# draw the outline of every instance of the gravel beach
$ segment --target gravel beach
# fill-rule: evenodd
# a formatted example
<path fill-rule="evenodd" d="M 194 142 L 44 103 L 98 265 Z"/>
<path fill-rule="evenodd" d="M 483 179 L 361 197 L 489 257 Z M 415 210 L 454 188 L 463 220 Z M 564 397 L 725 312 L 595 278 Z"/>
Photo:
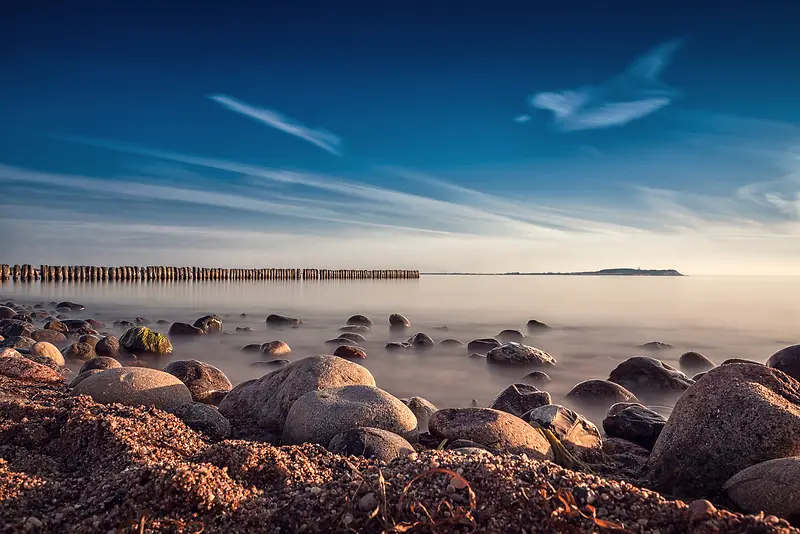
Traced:
<path fill-rule="evenodd" d="M 626 482 L 565 469 L 553 463 L 533 460 L 523 455 L 468 453 L 439 450 L 420 451 L 384 464 L 363 458 L 333 455 L 317 445 L 275 447 L 264 443 L 231 440 L 214 443 L 165 411 L 112 404 L 100 405 L 85 396 L 71 396 L 65 386 L 28 384 L 0 376 L 0 532 L 173 532 L 186 533 L 213 532 L 603 532 L 607 531 L 663 533 L 704 532 L 800 532 L 778 517 L 743 515 L 716 509 L 704 501 L 689 503 L 664 498 L 657 493 Z"/>

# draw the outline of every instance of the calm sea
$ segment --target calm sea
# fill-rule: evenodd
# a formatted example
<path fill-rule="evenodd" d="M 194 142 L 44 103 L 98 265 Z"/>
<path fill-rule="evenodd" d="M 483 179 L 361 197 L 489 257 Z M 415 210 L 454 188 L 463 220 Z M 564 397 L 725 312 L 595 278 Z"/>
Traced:
<path fill-rule="evenodd" d="M 554 379 L 548 388 L 556 403 L 577 382 L 591 378 L 605 378 L 618 363 L 633 355 L 649 354 L 675 366 L 681 353 L 696 349 L 716 362 L 735 357 L 763 362 L 777 349 L 800 341 L 800 278 L 673 277 L 424 276 L 418 280 L 400 281 L 203 282 L 141 283 L 5 283 L 0 286 L 0 299 L 32 304 L 72 299 L 85 305 L 87 311 L 73 314 L 77 318 L 93 317 L 109 325 L 108 331 L 120 336 L 121 332 L 110 327 L 114 320 L 144 317 L 154 322 L 159 319 L 190 322 L 207 313 L 222 315 L 227 333 L 176 342 L 173 356 L 153 364 L 160 367 L 172 359 L 200 359 L 221 368 L 235 384 L 272 370 L 250 365 L 260 357 L 239 351 L 243 345 L 281 339 L 293 348 L 288 360 L 330 352 L 323 341 L 333 338 L 349 316 L 360 312 L 376 322 L 363 346 L 369 355 L 363 364 L 371 370 L 379 386 L 399 397 L 421 395 L 440 407 L 469 406 L 474 398 L 483 406 L 507 385 L 520 380 L 526 369 L 500 369 L 468 356 L 467 349 L 438 347 L 427 351 L 386 352 L 384 344 L 408 337 L 388 330 L 388 314 L 401 312 L 414 323 L 407 333 L 425 332 L 436 341 L 451 337 L 466 342 L 476 338 L 493 336 L 505 328 L 524 330 L 528 319 L 536 319 L 555 327 L 549 332 L 530 336 L 526 343 L 551 353 L 559 362 L 549 373 Z M 264 318 L 273 312 L 303 319 L 301 328 L 267 329 Z M 648 354 L 636 346 L 651 341 L 663 341 L 675 348 Z M 235 332 L 240 326 L 251 326 L 253 333 Z M 444 325 L 450 329 L 445 332 L 433 328 Z M 165 332 L 169 327 L 150 326 Z"/>

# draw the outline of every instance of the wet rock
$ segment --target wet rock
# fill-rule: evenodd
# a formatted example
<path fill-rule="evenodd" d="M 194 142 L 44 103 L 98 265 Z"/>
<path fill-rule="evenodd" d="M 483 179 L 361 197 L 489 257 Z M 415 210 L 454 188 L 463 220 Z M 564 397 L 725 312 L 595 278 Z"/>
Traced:
<path fill-rule="evenodd" d="M 453 347 L 463 347 L 464 343 L 458 340 L 454 339 L 445 339 L 439 342 L 440 346 Z"/>
<path fill-rule="evenodd" d="M 606 418 L 601 422 L 607 436 L 628 440 L 651 451 L 666 423 L 666 418 L 638 403 L 617 403 L 610 408 Z"/>
<path fill-rule="evenodd" d="M 599 431 L 595 425 L 581 415 L 563 406 L 550 404 L 538 407 L 523 415 L 522 419 L 530 423 L 538 425 L 550 431 L 558 438 L 568 451 L 583 459 L 587 459 L 600 452 L 602 448 L 602 441 Z"/>
<path fill-rule="evenodd" d="M 800 456 L 800 383 L 781 372 L 762 365 L 744 364 L 728 364 L 711 370 L 679 398 L 653 449 L 648 465 L 650 483 L 660 492 L 696 498 L 706 498 L 716 495 L 728 479 L 743 469 L 768 460 L 792 456 Z"/>
<path fill-rule="evenodd" d="M 442 331 L 446 332 L 449 331 L 449 327 L 446 325 L 440 325 L 438 326 L 434 326 L 433 329 L 438 331 Z"/>
<path fill-rule="evenodd" d="M 766 363 L 767 366 L 782 371 L 796 380 L 800 380 L 800 345 L 794 345 L 782 349 L 773 354 Z"/>
<path fill-rule="evenodd" d="M 126 329 L 136 326 L 133 322 L 125 320 L 114 321 L 113 325 L 117 327 Z"/>
<path fill-rule="evenodd" d="M 331 453 L 349 456 L 360 456 L 386 462 L 399 458 L 404 458 L 415 451 L 413 446 L 404 438 L 392 432 L 378 428 L 364 427 L 366 428 L 353 428 L 338 434 L 331 440 L 327 447 Z"/>
<path fill-rule="evenodd" d="M 223 323 L 221 318 L 217 315 L 205 315 L 194 322 L 193 326 L 200 329 L 205 333 L 215 333 L 221 331 L 223 327 Z"/>
<path fill-rule="evenodd" d="M 238 332 L 253 332 L 253 329 L 250 327 L 236 327 L 235 331 Z"/>
<path fill-rule="evenodd" d="M 388 351 L 393 351 L 409 349 L 411 348 L 411 344 L 404 342 L 390 342 L 385 345 L 385 349 Z"/>
<path fill-rule="evenodd" d="M 120 351 L 120 342 L 115 336 L 105 336 L 99 340 L 95 346 L 95 351 L 98 356 L 116 357 Z"/>
<path fill-rule="evenodd" d="M 171 343 L 165 335 L 155 332 L 144 326 L 138 326 L 127 330 L 119 340 L 122 348 L 129 352 L 136 354 L 142 353 L 161 354 L 168 354 L 172 353 L 173 348 Z"/>
<path fill-rule="evenodd" d="M 362 335 L 358 333 L 352 332 L 344 332 L 339 335 L 339 339 L 346 339 L 356 343 L 360 343 L 366 341 L 366 338 Z"/>
<path fill-rule="evenodd" d="M 591 379 L 579 383 L 572 388 L 566 395 L 567 399 L 577 404 L 589 406 L 594 406 L 604 410 L 617 403 L 622 402 L 638 402 L 637 397 L 630 391 L 616 383 L 605 380 Z"/>
<path fill-rule="evenodd" d="M 468 343 L 467 348 L 468 352 L 473 353 L 477 353 L 485 355 L 491 350 L 502 345 L 499 341 L 493 338 L 479 338 L 481 339 L 476 339 Z"/>
<path fill-rule="evenodd" d="M 374 386 L 376 381 L 367 369 L 353 362 L 333 356 L 317 356 L 302 359 L 289 364 L 258 379 L 246 381 L 236 386 L 220 405 L 220 412 L 231 421 L 234 429 L 234 435 L 238 437 L 251 437 L 266 441 L 276 442 L 283 432 L 287 415 L 294 402 L 306 393 L 323 389 L 358 384 Z"/>
<path fill-rule="evenodd" d="M 356 346 L 345 345 L 341 345 L 337 347 L 333 353 L 334 356 L 336 356 L 347 359 L 366 359 L 367 355 L 365 351 L 361 348 Z"/>
<path fill-rule="evenodd" d="M 541 331 L 548 330 L 552 327 L 544 323 L 537 320 L 531 320 L 527 321 L 527 327 L 528 331 Z"/>
<path fill-rule="evenodd" d="M 101 370 L 113 369 L 122 367 L 119 361 L 113 358 L 105 356 L 99 356 L 88 360 L 83 364 L 78 373 L 82 374 L 88 371 L 95 370 Z"/>
<path fill-rule="evenodd" d="M 523 453 L 536 460 L 553 459 L 553 452 L 549 442 L 543 434 L 521 419 L 508 413 L 487 408 L 450 408 L 440 410 L 433 414 L 429 422 L 430 433 L 436 438 L 449 440 L 466 439 L 493 449 L 519 454 Z"/>
<path fill-rule="evenodd" d="M 533 371 L 527 374 L 523 377 L 523 381 L 526 383 L 538 386 L 547 384 L 552 381 L 551 377 L 546 373 L 542 371 Z"/>
<path fill-rule="evenodd" d="M 167 411 L 172 411 L 181 405 L 192 401 L 191 394 L 186 386 L 177 378 L 169 373 L 144 367 L 124 367 L 105 370 L 86 378 L 76 385 L 73 391 L 75 395 L 88 395 L 96 402 L 103 404 L 119 403 L 132 406 L 152 406 Z"/>
<path fill-rule="evenodd" d="M 424 333 L 418 333 L 408 340 L 408 342 L 413 348 L 420 349 L 425 349 L 433 347 L 435 344 L 432 338 Z"/>
<path fill-rule="evenodd" d="M 673 346 L 669 344 L 658 341 L 654 341 L 646 343 L 639 345 L 639 348 L 651 351 L 657 351 L 669 349 L 673 348 Z"/>
<path fill-rule="evenodd" d="M 24 322 L 33 323 L 33 317 L 31 314 L 23 313 L 18 313 L 11 319 L 14 319 L 19 320 Z"/>
<path fill-rule="evenodd" d="M 66 347 L 62 351 L 63 357 L 68 361 L 78 360 L 79 361 L 85 361 L 95 357 L 97 357 L 93 347 L 86 343 L 77 342 Z"/>
<path fill-rule="evenodd" d="M 520 343 L 524 341 L 525 337 L 520 331 L 511 329 L 506 329 L 498 333 L 495 338 L 503 343 L 514 342 Z"/>
<path fill-rule="evenodd" d="M 220 441 L 228 438 L 231 433 L 231 425 L 229 421 L 219 413 L 218 409 L 208 404 L 197 402 L 190 402 L 179 406 L 173 411 L 174 415 L 183 421 L 189 428 L 202 433 L 214 441 Z"/>
<path fill-rule="evenodd" d="M 401 314 L 394 313 L 389 316 L 389 323 L 391 327 L 400 328 L 406 328 L 411 326 L 411 321 Z"/>
<path fill-rule="evenodd" d="M 686 375 L 674 368 L 654 358 L 642 356 L 635 356 L 619 364 L 610 374 L 609 381 L 619 384 L 638 396 L 650 397 L 668 394 L 679 395 L 694 383 Z"/>
<path fill-rule="evenodd" d="M 339 332 L 350 332 L 354 333 L 365 334 L 369 333 L 370 329 L 369 327 L 361 325 L 349 325 L 339 328 Z"/>
<path fill-rule="evenodd" d="M 262 356 L 271 358 L 283 356 L 290 353 L 291 349 L 288 344 L 284 342 L 279 340 L 267 342 L 260 346 Z"/>
<path fill-rule="evenodd" d="M 248 344 L 239 350 L 243 352 L 260 353 L 262 349 L 261 348 L 262 344 Z"/>
<path fill-rule="evenodd" d="M 36 330 L 31 334 L 31 338 L 39 342 L 44 342 L 64 344 L 67 340 L 67 337 L 63 333 L 53 330 L 45 329 L 40 330 Z"/>
<path fill-rule="evenodd" d="M 47 366 L 35 362 L 30 359 L 19 356 L 10 355 L 5 357 L 0 357 L 0 375 L 24 382 L 51 384 L 60 384 L 64 382 L 64 377 L 58 372 Z"/>
<path fill-rule="evenodd" d="M 534 386 L 520 383 L 510 385 L 498 394 L 492 402 L 489 407 L 493 409 L 502 411 L 520 417 L 524 414 L 536 408 L 546 405 L 551 404 L 552 400 L 550 394 L 544 391 L 539 390 Z"/>
<path fill-rule="evenodd" d="M 296 318 L 275 314 L 270 314 L 266 319 L 266 324 L 276 326 L 297 326 L 303 323 L 302 321 Z"/>
<path fill-rule="evenodd" d="M 90 324 L 87 321 L 79 319 L 65 319 L 61 322 L 68 328 L 69 333 L 78 333 L 82 329 L 92 329 Z"/>
<path fill-rule="evenodd" d="M 374 324 L 372 320 L 364 315 L 357 314 L 350 317 L 346 322 L 347 325 L 358 325 L 370 327 Z"/>
<path fill-rule="evenodd" d="M 36 330 L 35 326 L 27 322 L 14 319 L 4 319 L 0 321 L 0 335 L 6 338 L 17 336 L 26 337 L 30 337 Z"/>
<path fill-rule="evenodd" d="M 59 366 L 64 366 L 66 363 L 64 358 L 59 349 L 49 342 L 41 341 L 34 344 L 30 349 L 30 354 L 33 355 L 47 358 L 53 361 Z"/>
<path fill-rule="evenodd" d="M 86 320 L 86 321 L 91 327 L 95 329 L 104 328 L 105 324 L 92 318 Z"/>
<path fill-rule="evenodd" d="M 192 396 L 192 400 L 196 402 L 209 403 L 210 396 L 219 391 L 229 392 L 234 387 L 225 374 L 215 366 L 196 360 L 178 360 L 168 364 L 163 371 L 176 377 L 187 386 Z"/>
<path fill-rule="evenodd" d="M 58 308 L 66 308 L 72 311 L 82 311 L 86 309 L 84 305 L 76 303 L 69 301 L 62 301 L 55 306 Z"/>
<path fill-rule="evenodd" d="M 428 423 L 430 418 L 437 410 L 436 406 L 424 398 L 414 396 L 408 399 L 402 399 L 402 402 L 410 409 L 417 419 L 417 429 L 419 433 L 424 433 L 428 432 Z"/>
<path fill-rule="evenodd" d="M 79 342 L 89 344 L 94 350 L 100 338 L 96 336 L 86 334 L 88 335 L 81 335 L 78 340 Z"/>
<path fill-rule="evenodd" d="M 694 351 L 689 351 L 680 356 L 679 363 L 679 367 L 683 370 L 692 373 L 692 374 L 708 370 L 715 367 L 714 363 L 706 357 L 699 353 Z"/>
<path fill-rule="evenodd" d="M 70 382 L 69 387 L 74 389 L 78 384 L 87 378 L 93 375 L 103 372 L 103 370 L 99 369 L 92 369 L 79 374 Z"/>
<path fill-rule="evenodd" d="M 487 362 L 492 364 L 511 365 L 540 366 L 554 366 L 556 362 L 552 356 L 542 350 L 529 346 L 514 342 L 510 342 L 493 349 L 487 353 Z"/>
<path fill-rule="evenodd" d="M 172 337 L 181 336 L 190 336 L 205 335 L 206 333 L 203 329 L 187 323 L 179 322 L 174 322 L 171 326 L 167 334 Z"/>
<path fill-rule="evenodd" d="M 368 427 L 384 429 L 395 433 L 411 441 L 417 441 L 417 421 L 411 410 L 398 399 L 388 393 L 373 386 L 353 385 L 308 392 L 296 400 L 287 416 L 281 442 L 285 444 L 315 443 L 328 444 L 337 434 L 356 427 Z"/>
<path fill-rule="evenodd" d="M 13 348 L 19 350 L 27 350 L 36 344 L 36 340 L 29 337 L 23 336 L 11 336 L 5 338 L 1 343 L 0 341 L 0 346 Z"/>
<path fill-rule="evenodd" d="M 764 513 L 788 519 L 795 523 L 800 522 L 800 456 L 796 456 L 766 461 L 749 467 L 733 475 L 723 486 L 723 494 L 745 513 L 750 514 Z"/>
<path fill-rule="evenodd" d="M 11 308 L 4 306 L 0 306 L 0 319 L 9 319 L 14 317 L 17 313 L 16 311 Z"/>
<path fill-rule="evenodd" d="M 65 335 L 69 333 L 69 330 L 66 325 L 62 322 L 56 319 L 51 319 L 44 324 L 44 329 L 59 332 Z"/>

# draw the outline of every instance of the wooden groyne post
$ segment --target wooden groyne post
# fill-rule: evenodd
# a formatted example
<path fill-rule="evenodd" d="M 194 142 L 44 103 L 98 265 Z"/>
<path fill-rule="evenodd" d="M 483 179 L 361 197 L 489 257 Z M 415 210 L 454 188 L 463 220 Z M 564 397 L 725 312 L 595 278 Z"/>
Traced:
<path fill-rule="evenodd" d="M 172 281 L 181 280 L 208 281 L 231 280 L 235 281 L 246 280 L 379 280 L 417 279 L 420 275 L 419 270 L 358 270 L 346 269 L 342 270 L 293 268 L 252 268 L 244 269 L 174 266 L 63 266 L 41 265 L 37 267 L 29 264 L 19 265 L 0 264 L 0 280 L 29 281 L 78 281 L 87 282 L 110 281 Z"/>

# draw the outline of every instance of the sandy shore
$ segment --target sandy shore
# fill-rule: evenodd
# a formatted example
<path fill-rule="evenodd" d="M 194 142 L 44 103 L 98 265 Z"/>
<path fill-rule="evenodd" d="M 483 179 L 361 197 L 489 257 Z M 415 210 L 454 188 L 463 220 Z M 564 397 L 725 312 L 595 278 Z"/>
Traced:
<path fill-rule="evenodd" d="M 72 397 L 64 386 L 35 386 L 0 377 L 0 532 L 174 532 L 189 533 L 210 532 L 602 532 L 611 530 L 654 533 L 713 532 L 800 532 L 776 517 L 750 516 L 704 508 L 703 501 L 688 504 L 624 482 L 565 469 L 553 463 L 530 460 L 524 456 L 468 454 L 452 451 L 424 451 L 384 464 L 361 458 L 332 455 L 316 445 L 274 447 L 263 443 L 232 440 L 214 443 L 184 425 L 178 418 L 161 410 L 97 404 L 87 397 Z"/>

